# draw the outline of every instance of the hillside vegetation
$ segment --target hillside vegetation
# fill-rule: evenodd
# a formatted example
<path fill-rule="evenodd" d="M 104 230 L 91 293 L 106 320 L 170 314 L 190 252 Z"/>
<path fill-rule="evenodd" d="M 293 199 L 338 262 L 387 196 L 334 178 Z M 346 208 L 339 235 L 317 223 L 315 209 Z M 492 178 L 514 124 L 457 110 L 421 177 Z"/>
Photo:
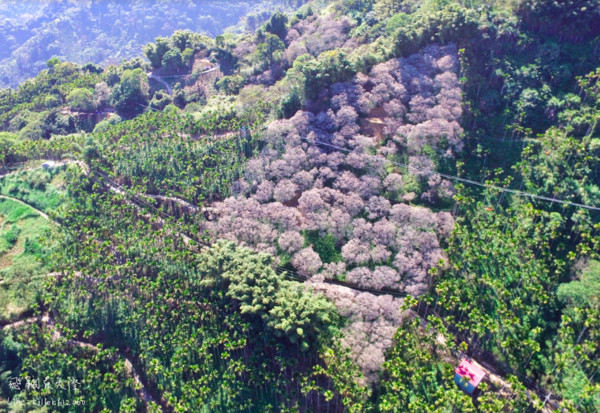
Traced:
<path fill-rule="evenodd" d="M 43 294 L 44 278 L 49 271 L 51 253 L 56 243 L 57 228 L 52 219 L 59 213 L 64 193 L 64 173 L 60 168 L 47 171 L 39 170 L 10 174 L 0 178 L 0 214 L 2 218 L 0 229 L 0 310 L 2 322 L 12 321 L 26 314 L 30 314 L 35 308 Z M 52 217 L 41 215 L 47 213 L 52 214 Z"/>
<path fill-rule="evenodd" d="M 26 314 L 0 332 L 0 396 L 33 407 L 38 397 L 85 401 L 85 409 L 64 406 L 60 411 L 100 411 L 531 412 L 542 411 L 597 412 L 600 408 L 599 360 L 600 340 L 598 270 L 600 259 L 600 25 L 598 0 L 570 1 L 314 0 L 291 12 L 277 12 L 248 32 L 228 32 L 214 36 L 180 30 L 144 45 L 137 58 L 104 68 L 54 60 L 39 75 L 15 89 L 0 90 L 0 156 L 5 173 L 48 158 L 71 165 L 63 169 L 35 170 L 4 176 L 0 191 L 51 215 L 60 225 L 57 235 L 42 243 L 38 271 L 50 273 Z M 488 374 L 473 397 L 461 392 L 454 382 L 454 368 L 466 357 L 483 364 Z M 28 225 L 8 201 L 0 204 L 12 227 L 0 230 L 0 248 Z M 63 389 L 25 388 L 26 380 L 43 382 L 46 377 L 76 378 L 81 385 Z M 8 377 L 21 376 L 24 386 L 10 388 Z"/>
<path fill-rule="evenodd" d="M 169 36 L 176 30 L 190 30 L 215 37 L 230 27 L 237 31 L 254 30 L 258 24 L 263 23 L 276 8 L 296 6 L 296 2 L 287 0 L 277 1 L 238 0 L 234 1 L 211 0 L 199 2 L 187 1 L 107 1 L 89 0 L 78 2 L 59 0 L 43 1 L 37 0 L 25 2 L 11 0 L 0 3 L 0 43 L 4 45 L 0 53 L 0 87 L 15 86 L 45 69 L 47 61 L 53 57 L 80 64 L 90 63 L 103 65 L 114 64 L 138 56 L 141 46 L 159 36 Z"/>

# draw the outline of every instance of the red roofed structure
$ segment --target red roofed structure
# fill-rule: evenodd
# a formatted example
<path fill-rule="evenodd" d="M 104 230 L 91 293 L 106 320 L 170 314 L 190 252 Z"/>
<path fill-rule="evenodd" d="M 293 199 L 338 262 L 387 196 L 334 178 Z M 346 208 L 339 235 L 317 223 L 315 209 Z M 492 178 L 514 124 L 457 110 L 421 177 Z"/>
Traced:
<path fill-rule="evenodd" d="M 482 368 L 468 360 L 464 359 L 456 369 L 455 372 L 455 381 L 460 388 L 468 394 L 472 394 L 477 386 L 478 386 L 484 377 L 486 373 Z"/>

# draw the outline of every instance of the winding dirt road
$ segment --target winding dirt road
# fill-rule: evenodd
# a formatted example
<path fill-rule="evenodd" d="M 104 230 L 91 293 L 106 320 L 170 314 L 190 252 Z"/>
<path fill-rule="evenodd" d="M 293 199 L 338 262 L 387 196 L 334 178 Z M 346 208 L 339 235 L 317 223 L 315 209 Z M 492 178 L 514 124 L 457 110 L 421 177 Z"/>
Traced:
<path fill-rule="evenodd" d="M 133 378 L 135 383 L 134 388 L 139 397 L 148 405 L 152 403 L 157 406 L 163 411 L 173 411 L 166 399 L 162 398 L 158 404 L 149 391 L 133 362 L 122 352 L 118 351 L 119 356 L 125 360 L 124 365 L 128 372 Z M 53 341 L 58 341 L 62 336 L 60 332 L 56 327 L 53 319 L 48 313 L 44 313 L 41 317 L 32 317 L 9 324 L 2 327 L 2 331 L 18 329 L 28 324 L 39 322 L 45 325 L 52 330 L 51 336 Z M 96 351 L 100 350 L 97 346 L 89 342 L 78 340 L 67 339 L 66 342 L 68 345 L 86 348 Z"/>
<path fill-rule="evenodd" d="M 60 226 L 61 225 L 57 222 L 51 219 L 47 214 L 31 205 L 19 199 L 9 196 L 4 195 L 0 195 L 0 199 L 6 199 L 14 201 L 29 207 L 38 213 L 40 216 L 49 221 L 52 222 L 58 226 Z"/>

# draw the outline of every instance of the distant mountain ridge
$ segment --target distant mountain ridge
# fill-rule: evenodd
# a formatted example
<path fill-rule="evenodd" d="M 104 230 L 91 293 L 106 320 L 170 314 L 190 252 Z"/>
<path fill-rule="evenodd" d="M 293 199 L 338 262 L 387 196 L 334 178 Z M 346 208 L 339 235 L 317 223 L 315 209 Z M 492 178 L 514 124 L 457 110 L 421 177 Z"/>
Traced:
<path fill-rule="evenodd" d="M 202 0 L 176 1 L 164 0 L 153 2 L 142 0 L 131 1 L 101 0 L 74 1 L 60 0 L 18 2 L 13 0 L 0 2 L 0 44 L 5 45 L 0 50 L 0 87 L 14 87 L 46 68 L 46 61 L 53 56 L 80 64 L 89 63 L 103 64 L 114 63 L 140 55 L 142 46 L 158 36 L 170 35 L 176 30 L 187 29 L 214 37 L 233 25 L 239 30 L 254 30 L 254 26 L 266 20 L 273 11 L 292 2 L 279 0 L 274 1 L 254 0 Z M 253 17 L 246 22 L 245 16 L 253 13 Z"/>

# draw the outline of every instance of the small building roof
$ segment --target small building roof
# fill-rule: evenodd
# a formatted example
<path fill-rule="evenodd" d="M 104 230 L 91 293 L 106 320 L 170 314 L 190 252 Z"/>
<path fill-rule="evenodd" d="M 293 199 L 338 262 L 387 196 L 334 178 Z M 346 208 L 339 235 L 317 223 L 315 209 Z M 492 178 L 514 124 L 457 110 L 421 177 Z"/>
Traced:
<path fill-rule="evenodd" d="M 464 378 L 468 380 L 468 381 L 473 387 L 477 387 L 485 375 L 486 373 L 482 368 L 478 366 L 466 359 L 464 359 L 456 369 L 455 373 Z"/>

